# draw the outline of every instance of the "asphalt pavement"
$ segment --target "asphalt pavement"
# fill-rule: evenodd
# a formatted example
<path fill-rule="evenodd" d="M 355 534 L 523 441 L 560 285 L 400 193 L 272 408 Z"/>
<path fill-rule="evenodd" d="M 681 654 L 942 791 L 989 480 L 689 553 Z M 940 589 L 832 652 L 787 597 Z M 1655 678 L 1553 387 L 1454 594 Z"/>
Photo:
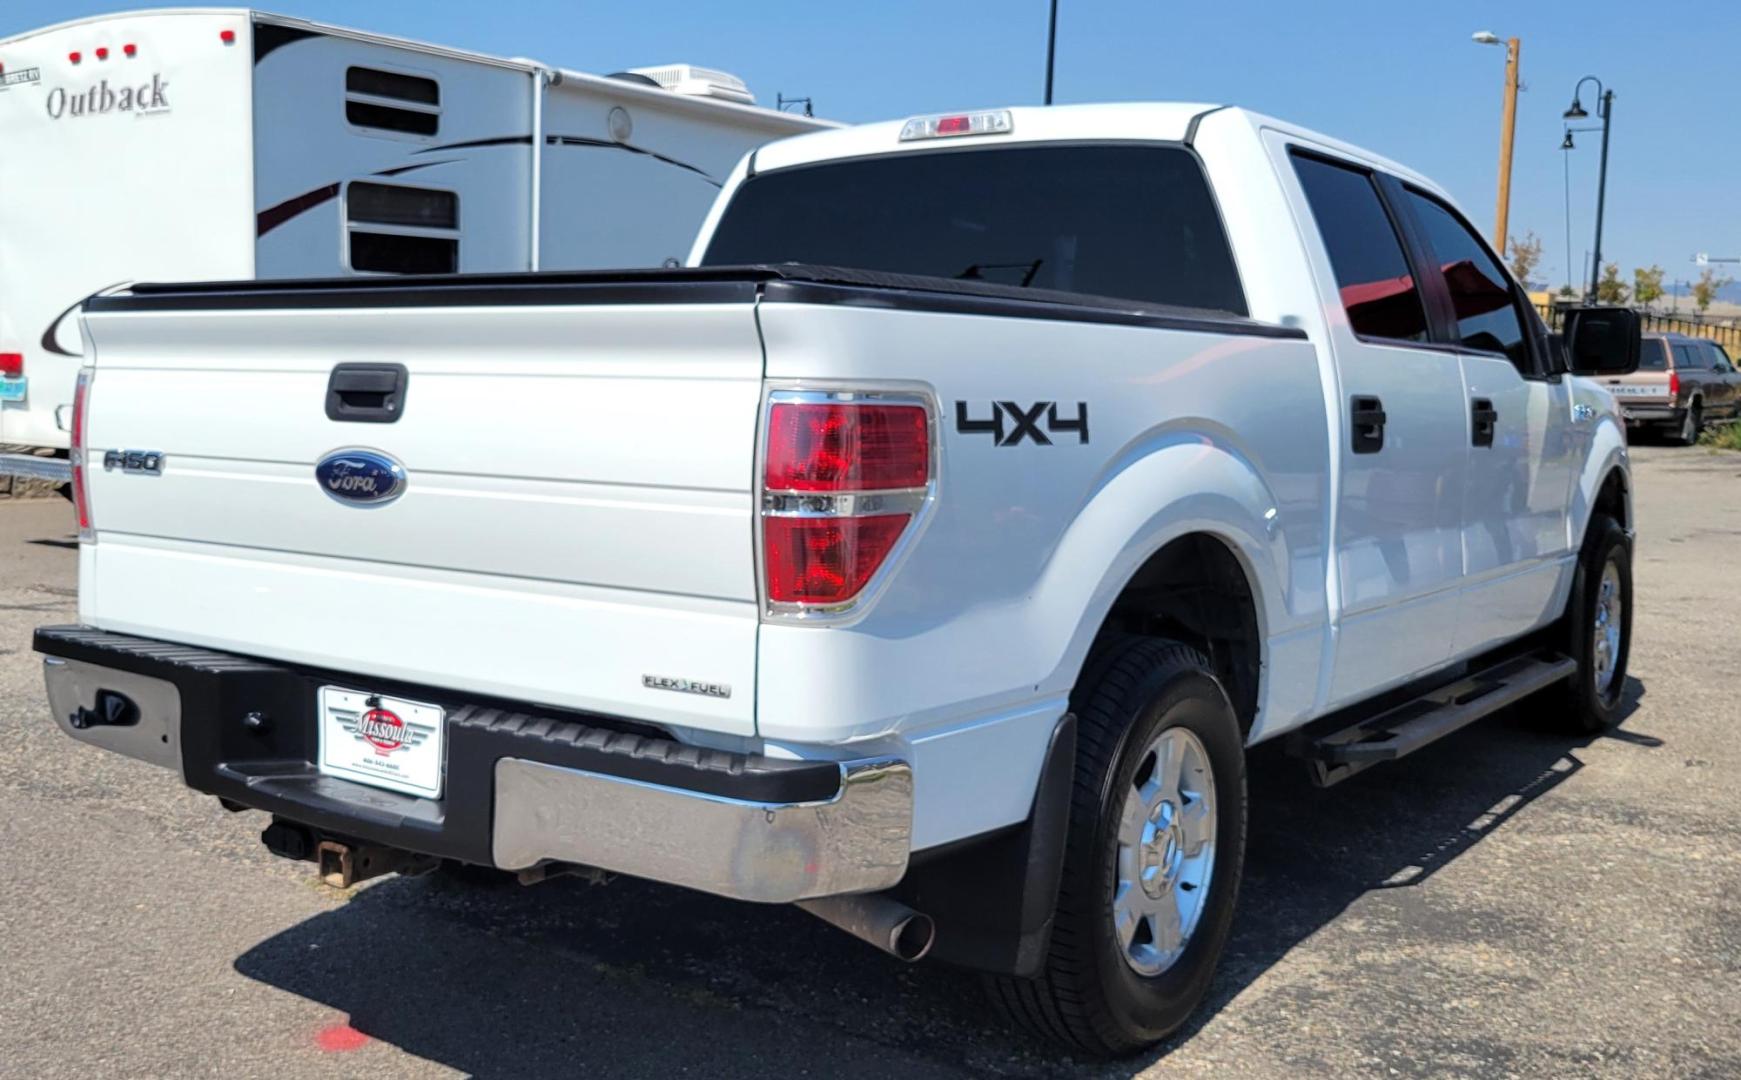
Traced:
<path fill-rule="evenodd" d="M 0 1074 L 8 1077 L 223 1076 L 951 1077 L 972 1075 L 1059 1076 L 1741 1076 L 1741 655 L 1741 455 L 1645 446 L 1635 453 L 1639 541 L 1630 716 L 1614 735 L 1589 741 L 1542 733 L 1527 703 L 1400 762 L 1321 792 L 1273 749 L 1253 755 L 1250 855 L 1234 934 L 1209 1003 L 1183 1035 L 1134 1062 L 1083 1064 L 1003 1028 L 983 1007 L 976 979 L 938 966 L 902 966 L 791 908 L 761 908 L 626 880 L 600 887 L 570 879 L 531 887 L 437 876 L 381 879 L 341 894 L 259 846 L 263 814 L 227 812 L 166 772 L 71 742 L 49 720 L 29 633 L 36 624 L 75 621 L 76 557 L 70 509 L 57 499 L 0 503 Z"/>

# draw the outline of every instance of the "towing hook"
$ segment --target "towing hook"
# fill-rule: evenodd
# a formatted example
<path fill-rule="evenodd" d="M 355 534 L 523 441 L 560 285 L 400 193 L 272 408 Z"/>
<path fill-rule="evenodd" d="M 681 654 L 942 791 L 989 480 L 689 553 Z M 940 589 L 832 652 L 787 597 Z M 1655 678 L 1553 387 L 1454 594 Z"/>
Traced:
<path fill-rule="evenodd" d="M 93 708 L 79 707 L 68 715 L 68 724 L 76 730 L 84 730 L 99 726 L 131 726 L 139 721 L 139 708 L 126 696 L 114 691 L 99 689 L 96 694 Z"/>

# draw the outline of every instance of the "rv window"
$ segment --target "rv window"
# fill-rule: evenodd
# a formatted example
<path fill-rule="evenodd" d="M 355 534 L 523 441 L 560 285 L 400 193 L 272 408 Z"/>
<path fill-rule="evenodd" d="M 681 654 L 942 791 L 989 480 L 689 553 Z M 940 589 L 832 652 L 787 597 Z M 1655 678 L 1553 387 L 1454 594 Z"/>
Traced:
<path fill-rule="evenodd" d="M 353 182 L 348 186 L 347 215 L 349 221 L 400 226 L 445 229 L 458 229 L 458 200 L 455 192 L 364 182 Z"/>
<path fill-rule="evenodd" d="M 350 267 L 356 271 L 398 274 L 443 274 L 456 272 L 458 268 L 458 239 L 382 233 L 353 230 L 350 234 Z"/>
<path fill-rule="evenodd" d="M 346 119 L 355 126 L 423 136 L 435 135 L 439 126 L 440 91 L 438 83 L 432 79 L 367 68 L 351 67 L 346 72 Z"/>
<path fill-rule="evenodd" d="M 349 92 L 431 105 L 439 105 L 439 85 L 435 80 L 373 69 L 350 66 L 346 75 L 346 88 Z"/>

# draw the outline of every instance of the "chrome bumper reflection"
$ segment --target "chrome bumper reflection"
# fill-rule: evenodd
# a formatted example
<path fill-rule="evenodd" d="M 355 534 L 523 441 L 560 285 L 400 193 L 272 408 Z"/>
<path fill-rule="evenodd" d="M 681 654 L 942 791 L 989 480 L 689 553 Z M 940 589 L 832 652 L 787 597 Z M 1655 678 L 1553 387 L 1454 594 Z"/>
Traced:
<path fill-rule="evenodd" d="M 182 773 L 179 689 L 169 681 L 58 657 L 44 657 L 43 666 L 50 711 L 63 732 L 72 738 Z M 74 726 L 71 717 L 81 708 L 94 709 L 98 690 L 106 690 L 126 696 L 138 707 L 137 721 L 124 726 L 101 725 L 81 728 Z"/>
<path fill-rule="evenodd" d="M 776 903 L 891 887 L 905 875 L 910 845 L 913 787 L 909 765 L 892 759 L 843 763 L 840 794 L 825 802 L 785 804 L 746 802 L 507 757 L 496 764 L 493 859 L 501 869 L 523 869 L 545 860 L 577 863 L 748 901 Z"/>

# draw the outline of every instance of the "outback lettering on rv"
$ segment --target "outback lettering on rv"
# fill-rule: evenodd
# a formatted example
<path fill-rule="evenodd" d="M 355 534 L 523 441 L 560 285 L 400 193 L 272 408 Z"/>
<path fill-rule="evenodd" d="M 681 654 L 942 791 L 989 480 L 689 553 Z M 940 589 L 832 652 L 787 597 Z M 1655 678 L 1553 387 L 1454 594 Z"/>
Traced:
<path fill-rule="evenodd" d="M 170 109 L 166 94 L 170 83 L 155 73 L 149 84 L 112 88 L 106 80 L 80 93 L 70 94 L 63 88 L 57 87 L 49 92 L 46 101 L 47 114 L 56 121 L 64 116 L 78 117 L 116 112 L 155 112 Z"/>

